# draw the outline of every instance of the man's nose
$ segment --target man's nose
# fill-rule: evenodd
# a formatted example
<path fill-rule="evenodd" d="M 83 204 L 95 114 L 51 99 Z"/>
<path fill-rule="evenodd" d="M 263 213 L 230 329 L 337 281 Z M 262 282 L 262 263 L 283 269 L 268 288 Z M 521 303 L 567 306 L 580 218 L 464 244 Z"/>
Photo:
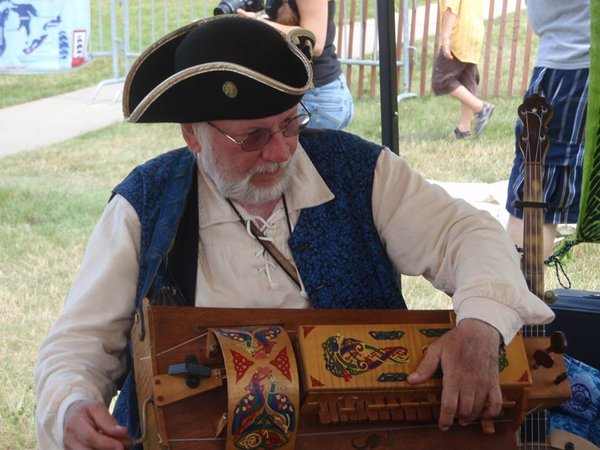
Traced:
<path fill-rule="evenodd" d="M 284 133 L 279 132 L 274 134 L 273 134 L 271 138 L 267 144 L 263 147 L 261 155 L 263 159 L 268 161 L 275 162 L 284 162 L 288 160 L 290 156 L 292 150 L 288 141 L 283 134 Z"/>

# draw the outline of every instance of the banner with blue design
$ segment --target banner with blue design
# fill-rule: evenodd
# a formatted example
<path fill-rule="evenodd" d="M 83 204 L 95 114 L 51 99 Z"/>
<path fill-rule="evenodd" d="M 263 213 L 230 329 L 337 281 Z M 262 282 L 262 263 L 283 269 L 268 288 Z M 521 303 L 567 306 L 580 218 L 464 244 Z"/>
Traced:
<path fill-rule="evenodd" d="M 90 27 L 90 5 L 88 0 L 0 0 L 0 73 L 32 73 L 62 71 L 82 66 L 89 61 L 88 46 Z"/>

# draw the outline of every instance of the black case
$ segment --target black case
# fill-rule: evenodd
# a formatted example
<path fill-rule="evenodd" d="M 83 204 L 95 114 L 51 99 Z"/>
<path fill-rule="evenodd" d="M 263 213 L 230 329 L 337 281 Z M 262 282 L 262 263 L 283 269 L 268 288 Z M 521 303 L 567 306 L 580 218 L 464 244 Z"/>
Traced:
<path fill-rule="evenodd" d="M 600 292 L 587 291 L 570 289 L 555 289 L 558 298 L 556 302 L 549 305 L 556 315 L 555 321 L 545 327 L 548 335 L 555 331 L 561 331 L 565 333 L 567 340 L 567 354 L 595 368 L 600 369 Z"/>

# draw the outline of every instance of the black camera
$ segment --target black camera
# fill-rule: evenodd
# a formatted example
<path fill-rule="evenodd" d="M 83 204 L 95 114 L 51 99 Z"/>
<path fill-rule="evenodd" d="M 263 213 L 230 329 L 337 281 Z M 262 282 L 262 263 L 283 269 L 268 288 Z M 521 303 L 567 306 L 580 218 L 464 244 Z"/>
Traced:
<path fill-rule="evenodd" d="M 213 13 L 214 15 L 227 14 L 235 14 L 237 9 L 242 9 L 249 12 L 257 12 L 261 11 L 265 9 L 265 7 L 262 0 L 223 0 L 214 8 Z"/>

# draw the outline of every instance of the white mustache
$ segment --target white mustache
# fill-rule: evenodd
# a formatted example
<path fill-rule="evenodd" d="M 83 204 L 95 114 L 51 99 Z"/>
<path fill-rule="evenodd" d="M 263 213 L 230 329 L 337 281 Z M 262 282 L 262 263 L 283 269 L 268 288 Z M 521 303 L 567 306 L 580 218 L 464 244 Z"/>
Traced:
<path fill-rule="evenodd" d="M 269 163 L 265 165 L 260 167 L 256 167 L 251 170 L 250 176 L 263 173 L 270 173 L 275 172 L 281 169 L 285 169 L 288 165 L 289 167 L 290 159 L 288 161 L 280 163 Z"/>

